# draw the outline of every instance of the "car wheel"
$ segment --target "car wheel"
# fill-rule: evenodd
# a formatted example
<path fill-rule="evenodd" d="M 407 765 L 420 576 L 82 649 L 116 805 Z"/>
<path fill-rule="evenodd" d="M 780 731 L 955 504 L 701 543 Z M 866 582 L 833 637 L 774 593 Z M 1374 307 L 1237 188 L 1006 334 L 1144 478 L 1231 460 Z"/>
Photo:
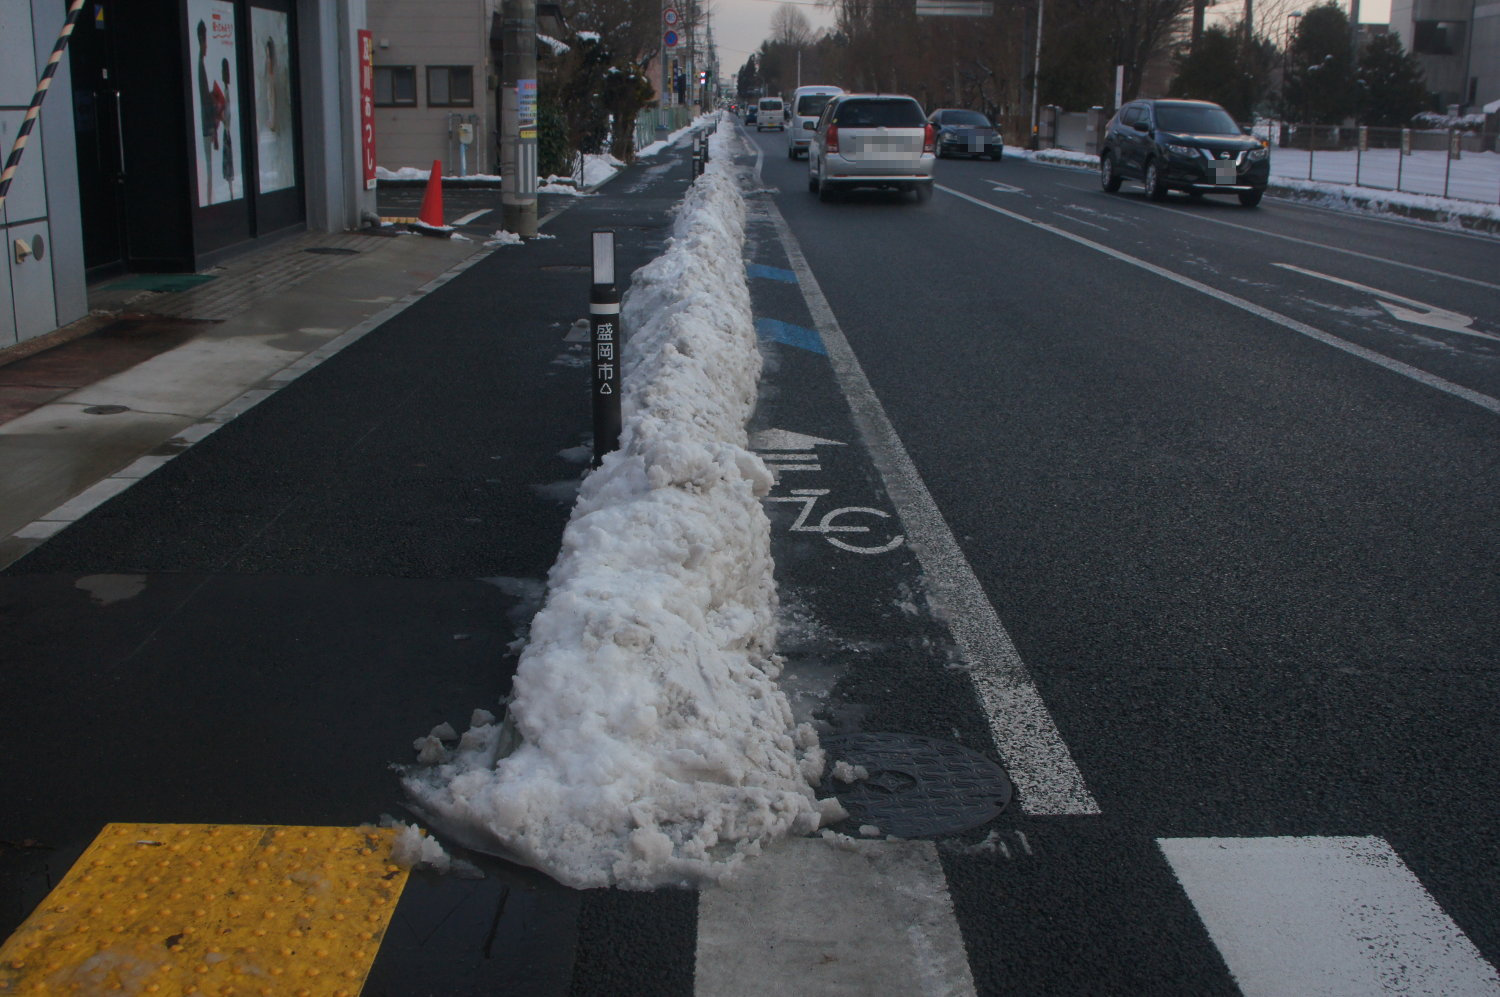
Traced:
<path fill-rule="evenodd" d="M 787 149 L 787 158 L 790 160 L 795 160 L 797 157 L 796 151 L 794 147 L 789 145 Z"/>
<path fill-rule="evenodd" d="M 1241 206 L 1255 208 L 1260 202 L 1265 191 L 1258 189 L 1239 192 L 1238 196 Z"/>
<path fill-rule="evenodd" d="M 819 193 L 819 179 L 817 174 L 813 172 L 809 152 L 808 188 L 809 192 L 815 193 Z"/>
<path fill-rule="evenodd" d="M 931 183 L 916 183 L 913 188 L 916 203 L 920 204 L 928 202 L 931 198 L 933 193 L 933 187 Z"/>
<path fill-rule="evenodd" d="M 834 193 L 832 186 L 823 179 L 820 171 L 817 181 L 817 191 L 820 201 L 825 202 L 833 201 Z"/>
<path fill-rule="evenodd" d="M 1002 161 L 1003 157 L 1003 153 L 1001 151 L 997 151 L 989 155 L 993 162 L 998 162 Z"/>
<path fill-rule="evenodd" d="M 1152 159 L 1147 163 L 1144 185 L 1147 196 L 1151 201 L 1160 202 L 1166 200 L 1167 188 L 1156 159 Z"/>
<path fill-rule="evenodd" d="M 1107 192 L 1113 193 L 1119 190 L 1123 179 L 1115 172 L 1113 155 L 1106 153 L 1100 158 L 1100 180 L 1102 189 Z"/>

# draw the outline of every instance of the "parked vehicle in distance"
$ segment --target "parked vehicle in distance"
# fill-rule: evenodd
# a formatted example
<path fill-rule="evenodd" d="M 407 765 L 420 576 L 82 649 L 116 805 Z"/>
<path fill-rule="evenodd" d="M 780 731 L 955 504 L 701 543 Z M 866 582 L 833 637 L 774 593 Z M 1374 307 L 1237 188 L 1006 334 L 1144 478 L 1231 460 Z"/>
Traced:
<path fill-rule="evenodd" d="M 758 104 L 751 103 L 746 106 L 745 115 L 745 122 L 747 125 L 757 123 L 758 109 Z"/>
<path fill-rule="evenodd" d="M 794 91 L 789 104 L 787 116 L 788 138 L 787 152 L 788 158 L 794 159 L 807 153 L 813 131 L 824 107 L 833 97 L 845 92 L 842 88 L 823 85 L 800 86 Z"/>
<path fill-rule="evenodd" d="M 932 111 L 927 120 L 936 128 L 935 154 L 939 157 L 958 154 L 990 158 L 996 161 L 1001 160 L 1003 155 L 1003 139 L 993 123 L 982 113 L 966 109 L 943 108 Z"/>
<path fill-rule="evenodd" d="M 782 100 L 776 97 L 764 97 L 759 100 L 757 104 L 758 111 L 756 120 L 757 130 L 764 130 L 771 127 L 782 131 L 785 127 L 784 108 Z"/>
<path fill-rule="evenodd" d="M 911 96 L 863 93 L 834 96 L 826 105 L 813 132 L 808 155 L 808 187 L 828 201 L 836 190 L 869 187 L 912 191 L 920 202 L 930 198 L 933 187 L 935 129 L 928 123 L 920 103 Z"/>
<path fill-rule="evenodd" d="M 1100 183 L 1105 192 L 1117 192 L 1125 178 L 1141 181 L 1150 200 L 1163 201 L 1169 190 L 1181 190 L 1195 197 L 1208 193 L 1233 193 L 1245 207 L 1254 207 L 1261 201 L 1269 179 L 1269 151 L 1266 142 L 1246 135 L 1226 110 L 1214 102 L 1191 100 L 1144 99 L 1126 103 L 1107 124 L 1100 151 Z"/>

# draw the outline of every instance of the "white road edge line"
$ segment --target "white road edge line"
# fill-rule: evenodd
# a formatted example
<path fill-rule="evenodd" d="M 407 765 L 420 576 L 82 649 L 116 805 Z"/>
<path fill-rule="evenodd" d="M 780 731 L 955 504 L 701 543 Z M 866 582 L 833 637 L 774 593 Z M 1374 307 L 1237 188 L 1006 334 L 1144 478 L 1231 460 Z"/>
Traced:
<path fill-rule="evenodd" d="M 1258 997 L 1288 994 L 1500 994 L 1500 976 L 1384 839 L 1377 837 L 1305 837 L 1227 838 L 1160 838 L 1157 842 L 1244 995 Z"/>
<path fill-rule="evenodd" d="M 946 186 L 938 185 L 937 189 L 1001 215 L 1041 229 L 1184 286 L 1346 353 L 1500 415 L 1500 400 L 1465 387 L 1346 340 L 1249 301 L 1133 256 L 1046 223 L 1006 209 Z"/>
<path fill-rule="evenodd" d="M 1026 814 L 1046 816 L 1092 815 L 1100 812 L 1012 640 L 995 611 L 864 374 L 794 236 L 775 203 L 768 197 L 765 204 L 782 242 L 855 423 L 903 523 L 910 546 L 923 569 L 928 601 L 936 618 L 946 622 L 964 658 L 974 689 L 985 711 L 994 742 L 1017 789 L 1021 808 Z"/>
<path fill-rule="evenodd" d="M 494 210 L 490 208 L 485 208 L 467 214 L 455 220 L 451 224 L 454 226 L 464 225 L 470 223 Z"/>

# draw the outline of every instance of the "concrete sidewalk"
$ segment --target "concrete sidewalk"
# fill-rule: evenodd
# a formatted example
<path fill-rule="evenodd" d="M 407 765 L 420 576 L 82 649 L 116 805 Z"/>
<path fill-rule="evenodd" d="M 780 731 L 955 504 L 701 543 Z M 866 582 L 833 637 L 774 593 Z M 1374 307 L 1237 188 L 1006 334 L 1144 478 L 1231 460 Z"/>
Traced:
<path fill-rule="evenodd" d="M 175 293 L 121 287 L 142 281 L 110 281 L 90 291 L 90 317 L 50 337 L 52 346 L 0 365 L 0 569 L 187 448 L 490 252 L 481 242 L 377 234 L 373 232 L 306 233 L 225 265 L 214 279 Z"/>

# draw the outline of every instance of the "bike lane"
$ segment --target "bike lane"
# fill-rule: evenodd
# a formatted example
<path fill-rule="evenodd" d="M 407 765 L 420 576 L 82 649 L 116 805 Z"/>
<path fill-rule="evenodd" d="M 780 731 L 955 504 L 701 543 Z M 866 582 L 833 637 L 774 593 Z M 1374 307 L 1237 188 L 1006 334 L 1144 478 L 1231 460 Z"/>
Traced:
<path fill-rule="evenodd" d="M 781 607 L 779 646 L 788 666 L 780 681 L 802 718 L 814 720 L 834 762 L 852 734 L 890 735 L 907 752 L 908 768 L 874 777 L 854 797 L 885 813 L 920 813 L 925 821 L 903 825 L 907 835 L 931 843 L 943 869 L 939 890 L 951 897 L 975 992 L 1127 992 L 1234 993 L 1233 982 L 1150 834 L 1101 814 L 1035 696 L 999 622 L 954 579 L 967 571 L 936 510 L 922 506 L 926 488 L 902 469 L 888 442 L 870 439 L 875 398 L 851 395 L 842 333 L 824 336 L 831 313 L 820 318 L 821 292 L 802 286 L 813 278 L 773 198 L 764 192 L 748 197 L 747 272 L 765 360 L 759 406 L 752 422 L 752 446 L 778 474 L 767 501 Z M 921 771 L 926 743 L 926 738 L 976 752 L 1007 769 L 1016 791 L 1002 812 L 983 814 L 984 791 L 969 771 L 956 775 L 948 807 L 933 802 L 953 772 Z M 850 836 L 895 830 L 856 819 L 834 827 Z M 899 776 L 916 770 L 930 781 L 925 799 Z M 830 779 L 824 789 L 846 799 L 848 788 Z"/>

